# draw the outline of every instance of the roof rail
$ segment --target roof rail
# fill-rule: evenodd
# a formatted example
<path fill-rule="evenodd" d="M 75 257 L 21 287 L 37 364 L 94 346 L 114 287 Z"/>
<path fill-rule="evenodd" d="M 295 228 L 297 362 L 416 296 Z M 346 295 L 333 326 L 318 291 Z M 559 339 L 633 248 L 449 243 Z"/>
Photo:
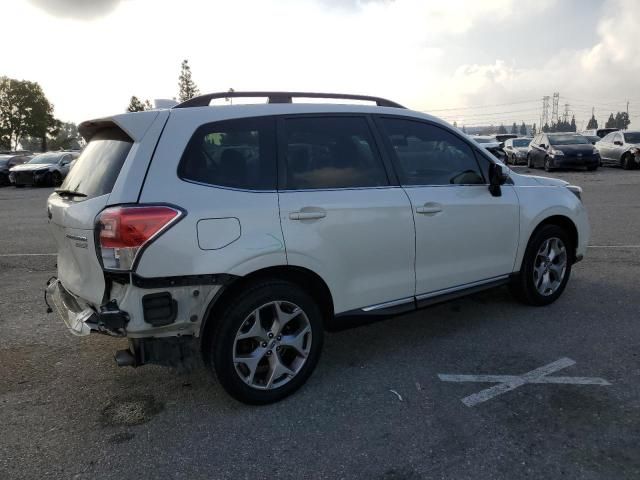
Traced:
<path fill-rule="evenodd" d="M 292 98 L 320 98 L 350 100 L 358 100 L 374 102 L 378 106 L 398 108 L 407 108 L 397 103 L 380 97 L 359 95 L 307 92 L 280 92 L 258 91 L 250 92 L 220 92 L 207 94 L 198 96 L 185 101 L 172 108 L 185 108 L 206 106 L 210 105 L 211 100 L 222 98 L 257 98 L 264 97 L 268 98 L 268 103 L 292 103 Z"/>

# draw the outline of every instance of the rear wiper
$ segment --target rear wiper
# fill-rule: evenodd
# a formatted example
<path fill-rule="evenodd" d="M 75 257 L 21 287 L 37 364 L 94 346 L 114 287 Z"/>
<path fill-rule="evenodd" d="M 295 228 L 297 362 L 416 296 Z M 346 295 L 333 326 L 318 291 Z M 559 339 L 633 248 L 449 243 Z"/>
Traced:
<path fill-rule="evenodd" d="M 83 193 L 70 190 L 58 189 L 57 189 L 53 191 L 61 196 L 76 197 L 86 197 L 87 195 Z"/>

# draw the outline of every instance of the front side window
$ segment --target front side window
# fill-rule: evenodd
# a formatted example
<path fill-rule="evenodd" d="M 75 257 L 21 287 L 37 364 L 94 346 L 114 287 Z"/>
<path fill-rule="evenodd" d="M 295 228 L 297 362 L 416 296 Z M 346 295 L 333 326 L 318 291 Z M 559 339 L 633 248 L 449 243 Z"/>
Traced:
<path fill-rule="evenodd" d="M 640 132 L 631 132 L 629 133 L 624 133 L 624 136 L 626 143 L 636 144 L 640 144 Z"/>
<path fill-rule="evenodd" d="M 250 190 L 276 190 L 275 132 L 273 119 L 266 117 L 222 121 L 204 125 L 197 129 L 185 150 L 178 169 L 179 178 L 211 185 Z"/>
<path fill-rule="evenodd" d="M 484 179 L 471 146 L 455 135 L 440 127 L 417 121 L 392 118 L 382 118 L 381 122 L 395 155 L 395 160 L 401 184 L 406 185 L 420 185 L 485 184 Z"/>
<path fill-rule="evenodd" d="M 311 117 L 289 118 L 284 120 L 284 149 L 286 169 L 286 188 L 293 190 L 378 187 L 388 185 L 388 179 L 375 145 L 366 119 L 362 117 L 326 117 Z"/>

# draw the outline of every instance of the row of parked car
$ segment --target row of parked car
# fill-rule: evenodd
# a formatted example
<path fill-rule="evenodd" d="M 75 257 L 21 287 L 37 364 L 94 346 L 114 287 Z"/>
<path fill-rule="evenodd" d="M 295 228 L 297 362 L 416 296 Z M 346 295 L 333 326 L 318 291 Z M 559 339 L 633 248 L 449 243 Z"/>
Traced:
<path fill-rule="evenodd" d="M 621 130 L 608 128 L 575 133 L 540 133 L 533 137 L 519 137 L 515 135 L 479 136 L 470 136 L 481 146 L 489 151 L 500 160 L 507 164 L 517 165 L 524 164 L 531 168 L 543 168 L 548 171 L 558 168 L 584 168 L 594 170 L 601 166 L 619 166 L 625 169 L 633 169 L 640 168 L 640 131 Z"/>
<path fill-rule="evenodd" d="M 59 186 L 67 175 L 80 153 L 79 151 L 55 151 L 35 155 L 28 151 L 0 151 L 0 185 L 13 185 L 17 187 L 22 187 L 26 185 L 37 186 Z"/>

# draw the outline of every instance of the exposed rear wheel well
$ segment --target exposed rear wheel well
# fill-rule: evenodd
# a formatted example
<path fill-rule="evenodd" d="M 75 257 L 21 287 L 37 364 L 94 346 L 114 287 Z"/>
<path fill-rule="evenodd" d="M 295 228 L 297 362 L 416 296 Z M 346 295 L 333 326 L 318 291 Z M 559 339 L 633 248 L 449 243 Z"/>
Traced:
<path fill-rule="evenodd" d="M 578 245 L 578 232 L 576 226 L 570 218 L 562 215 L 556 215 L 544 219 L 535 229 L 530 236 L 530 240 L 539 229 L 546 225 L 555 225 L 566 231 L 569 236 L 571 242 L 570 257 L 571 264 L 575 262 L 576 254 L 576 249 Z"/>
<path fill-rule="evenodd" d="M 264 280 L 274 279 L 288 281 L 295 284 L 304 290 L 315 299 L 322 312 L 325 326 L 330 322 L 334 314 L 333 300 L 329 288 L 321 277 L 312 271 L 302 267 L 290 266 L 275 266 L 253 272 L 246 276 L 238 278 L 223 288 L 220 294 L 214 298 L 201 327 L 201 343 L 208 342 L 209 337 L 215 329 L 216 322 L 229 303 L 241 292 L 251 285 Z"/>

